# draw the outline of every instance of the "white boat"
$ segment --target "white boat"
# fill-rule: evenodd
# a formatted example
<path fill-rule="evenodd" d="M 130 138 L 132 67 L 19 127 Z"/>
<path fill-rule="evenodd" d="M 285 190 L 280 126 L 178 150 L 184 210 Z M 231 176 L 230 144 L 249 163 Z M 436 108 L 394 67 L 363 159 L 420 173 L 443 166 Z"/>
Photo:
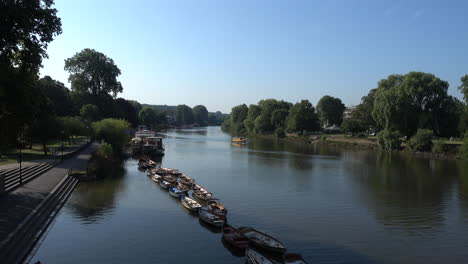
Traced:
<path fill-rule="evenodd" d="M 160 180 L 160 181 L 159 183 L 162 188 L 167 189 L 173 185 L 173 183 L 165 181 L 166 180 Z"/>
<path fill-rule="evenodd" d="M 198 211 L 199 208 L 201 208 L 201 206 L 198 202 L 191 198 L 187 196 L 183 196 L 181 199 L 181 201 L 182 205 L 190 211 L 194 212 Z"/>
<path fill-rule="evenodd" d="M 153 174 L 151 177 L 152 180 L 158 183 L 162 180 L 162 176 L 161 176 L 157 174 Z"/>

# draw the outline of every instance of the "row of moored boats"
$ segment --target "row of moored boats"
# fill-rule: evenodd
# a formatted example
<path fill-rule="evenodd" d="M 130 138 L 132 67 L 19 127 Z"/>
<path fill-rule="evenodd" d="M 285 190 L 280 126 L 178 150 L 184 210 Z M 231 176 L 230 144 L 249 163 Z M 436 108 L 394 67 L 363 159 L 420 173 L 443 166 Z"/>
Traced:
<path fill-rule="evenodd" d="M 200 185 L 196 183 L 194 179 L 180 172 L 176 169 L 156 167 L 156 163 L 151 160 L 145 160 L 141 159 L 139 163 L 139 168 L 147 171 L 147 175 L 162 188 L 168 190 L 170 195 L 181 200 L 181 204 L 190 212 L 198 214 L 201 221 L 215 228 L 221 229 L 223 233 L 223 240 L 236 252 L 245 253 L 247 263 L 258 264 L 281 263 L 307 263 L 300 254 L 288 253 L 286 247 L 278 240 L 251 227 L 243 227 L 235 228 L 227 223 L 227 217 L 228 211 L 219 199 L 214 198 L 212 193 Z M 189 192 L 193 195 L 190 197 Z"/>

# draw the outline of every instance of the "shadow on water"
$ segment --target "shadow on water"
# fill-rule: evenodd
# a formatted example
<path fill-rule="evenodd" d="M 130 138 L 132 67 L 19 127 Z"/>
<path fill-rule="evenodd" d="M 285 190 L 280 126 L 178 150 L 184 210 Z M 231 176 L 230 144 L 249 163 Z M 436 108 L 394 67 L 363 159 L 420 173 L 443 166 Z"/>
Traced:
<path fill-rule="evenodd" d="M 367 197 L 363 196 L 362 200 L 374 213 L 377 220 L 388 226 L 398 226 L 410 232 L 439 226 L 443 224 L 446 201 L 453 187 L 457 180 L 454 176 L 458 174 L 454 161 L 426 159 L 402 153 L 392 154 L 382 152 L 378 153 L 360 152 L 354 152 L 346 154 L 346 168 L 356 182 L 365 187 Z"/>
<path fill-rule="evenodd" d="M 232 246 L 226 242 L 226 240 L 222 237 L 221 236 L 221 241 L 224 247 L 230 252 L 232 256 L 238 257 L 242 257 L 245 256 L 245 250 L 241 250 Z"/>
<path fill-rule="evenodd" d="M 459 195 L 461 210 L 463 213 L 463 217 L 465 222 L 468 223 L 468 162 L 464 162 L 460 161 L 457 163 L 459 182 L 460 182 L 459 187 Z"/>
<path fill-rule="evenodd" d="M 221 233 L 221 228 L 216 227 L 206 223 L 202 220 L 199 218 L 198 220 L 200 225 L 205 229 L 212 233 L 219 234 L 217 233 Z"/>
<path fill-rule="evenodd" d="M 74 192 L 70 200 L 67 204 L 67 206 L 76 217 L 82 220 L 84 224 L 89 224 L 97 222 L 113 212 L 116 200 L 119 194 L 124 192 L 126 187 L 125 180 L 126 172 L 124 168 L 124 164 L 120 163 L 112 176 L 110 175 L 104 179 L 95 181 L 81 182 L 74 191 Z"/>
<path fill-rule="evenodd" d="M 361 254 L 351 249 L 328 244 L 321 243 L 317 242 L 308 243 L 308 248 L 307 252 L 301 252 L 302 256 L 310 263 L 338 263 L 361 264 L 376 264 L 378 263 L 367 256 Z"/>

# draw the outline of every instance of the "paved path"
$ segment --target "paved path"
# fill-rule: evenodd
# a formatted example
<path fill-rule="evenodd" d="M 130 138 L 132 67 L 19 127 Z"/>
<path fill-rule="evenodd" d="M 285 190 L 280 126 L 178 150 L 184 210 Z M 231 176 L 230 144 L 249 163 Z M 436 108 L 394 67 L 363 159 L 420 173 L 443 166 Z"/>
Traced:
<path fill-rule="evenodd" d="M 49 162 L 55 160 L 60 160 L 62 152 L 58 150 L 57 154 L 55 155 L 50 154 L 43 159 L 22 162 L 22 167 L 25 168 L 32 165 L 37 165 L 37 164 Z M 87 139 L 84 139 L 76 141 L 83 144 L 80 145 L 75 147 L 65 147 L 64 150 L 63 154 L 66 155 L 75 151 L 88 142 L 88 140 Z M 6 170 L 14 169 L 19 168 L 19 163 L 12 163 L 10 164 L 0 165 L 0 172 Z"/>
<path fill-rule="evenodd" d="M 79 154 L 72 157 L 59 164 L 45 173 L 10 193 L 7 193 L 0 197 L 0 241 L 4 240 L 16 227 L 48 194 L 60 181 L 67 173 L 69 169 L 74 169 L 85 170 L 92 153 L 95 151 L 98 145 L 97 143 L 93 143 L 79 153 Z"/>

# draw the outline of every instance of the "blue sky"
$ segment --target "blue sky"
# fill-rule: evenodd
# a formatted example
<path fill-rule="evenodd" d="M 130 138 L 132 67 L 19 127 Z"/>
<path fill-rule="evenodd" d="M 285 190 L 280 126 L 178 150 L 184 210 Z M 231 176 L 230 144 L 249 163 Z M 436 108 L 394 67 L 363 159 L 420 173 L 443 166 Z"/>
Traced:
<path fill-rule="evenodd" d="M 273 98 L 295 102 L 306 98 L 315 105 L 324 94 L 339 97 L 347 105 L 354 105 L 375 86 L 379 80 L 391 74 L 418 71 L 430 72 L 450 83 L 449 93 L 461 98 L 457 88 L 461 76 L 468 73 L 468 35 L 466 31 L 468 24 L 468 1 L 381 1 L 377 0 L 305 1 L 245 1 L 197 0 L 177 1 L 55 0 L 63 25 L 63 33 L 48 46 L 49 59 L 44 60 L 41 75 L 49 75 L 69 85 L 67 72 L 63 70 L 64 60 L 85 48 L 93 48 L 111 57 L 122 71 L 120 78 L 125 91 L 118 96 L 148 104 L 189 105 L 203 104 L 211 111 L 229 112 L 231 107 L 243 103 L 257 103 L 260 99 Z"/>

